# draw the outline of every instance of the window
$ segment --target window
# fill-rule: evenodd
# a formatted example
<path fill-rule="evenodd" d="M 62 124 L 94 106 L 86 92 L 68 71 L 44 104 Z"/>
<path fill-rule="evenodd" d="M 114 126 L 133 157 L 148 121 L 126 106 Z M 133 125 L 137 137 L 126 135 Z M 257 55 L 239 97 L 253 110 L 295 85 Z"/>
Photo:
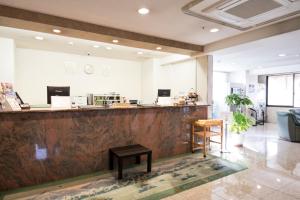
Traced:
<path fill-rule="evenodd" d="M 268 79 L 268 105 L 272 106 L 293 106 L 293 75 L 276 75 L 274 76 L 269 76 Z"/>
<path fill-rule="evenodd" d="M 300 107 L 300 74 L 295 74 L 294 89 L 294 107 Z"/>

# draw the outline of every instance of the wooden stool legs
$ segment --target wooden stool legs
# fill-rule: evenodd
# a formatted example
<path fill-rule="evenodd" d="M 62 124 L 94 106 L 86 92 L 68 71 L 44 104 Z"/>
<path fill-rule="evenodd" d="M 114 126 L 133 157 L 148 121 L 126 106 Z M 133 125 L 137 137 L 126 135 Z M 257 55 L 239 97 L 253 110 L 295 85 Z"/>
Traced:
<path fill-rule="evenodd" d="M 191 124 L 191 152 L 194 153 L 194 147 L 195 149 L 194 141 L 195 143 L 194 139 L 195 133 L 194 135 L 195 131 L 194 128 L 194 124 Z"/>
<path fill-rule="evenodd" d="M 223 152 L 223 122 L 221 125 L 221 152 Z"/>
<path fill-rule="evenodd" d="M 207 140 L 206 135 L 206 127 L 204 127 L 204 131 L 203 144 L 204 148 L 203 146 L 203 156 L 206 157 L 206 144 Z"/>

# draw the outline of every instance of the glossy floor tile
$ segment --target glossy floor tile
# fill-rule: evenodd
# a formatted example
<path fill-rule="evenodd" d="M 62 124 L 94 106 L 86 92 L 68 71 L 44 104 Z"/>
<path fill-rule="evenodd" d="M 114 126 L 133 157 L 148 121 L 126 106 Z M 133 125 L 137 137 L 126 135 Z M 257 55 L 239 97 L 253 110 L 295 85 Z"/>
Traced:
<path fill-rule="evenodd" d="M 169 200 L 197 200 L 211 200 L 215 199 L 232 200 L 254 200 L 258 199 L 267 200 L 291 200 L 300 199 L 300 143 L 294 143 L 283 141 L 278 139 L 278 129 L 276 124 L 266 124 L 262 126 L 253 127 L 246 133 L 243 148 L 234 147 L 231 143 L 232 140 L 229 133 L 228 142 L 228 149 L 231 153 L 226 153 L 220 154 L 217 146 L 212 147 L 211 153 L 222 157 L 232 161 L 245 163 L 249 169 L 240 172 L 192 189 L 183 192 L 167 198 Z"/>

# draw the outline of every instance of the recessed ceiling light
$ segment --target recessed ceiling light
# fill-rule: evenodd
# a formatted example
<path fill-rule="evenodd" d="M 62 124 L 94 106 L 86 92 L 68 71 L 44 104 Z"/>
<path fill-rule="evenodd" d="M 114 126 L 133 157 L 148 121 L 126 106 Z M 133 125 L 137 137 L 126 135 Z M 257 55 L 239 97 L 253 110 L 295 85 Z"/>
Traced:
<path fill-rule="evenodd" d="M 111 41 L 114 43 L 118 43 L 119 41 L 115 39 Z"/>
<path fill-rule="evenodd" d="M 74 42 L 71 41 L 67 43 L 70 45 L 74 45 Z"/>
<path fill-rule="evenodd" d="M 283 54 L 278 54 L 279 57 L 285 57 L 287 55 L 285 54 L 281 53 Z"/>
<path fill-rule="evenodd" d="M 137 53 L 137 54 L 142 55 L 144 53 L 140 51 L 138 52 Z"/>
<path fill-rule="evenodd" d="M 93 45 L 94 48 L 99 48 L 99 45 Z"/>
<path fill-rule="evenodd" d="M 145 8 L 140 8 L 138 11 L 139 14 L 144 15 L 148 14 L 150 12 L 149 9 Z"/>
<path fill-rule="evenodd" d="M 108 50 L 111 50 L 113 48 L 109 46 L 105 48 Z"/>
<path fill-rule="evenodd" d="M 261 185 L 257 185 L 257 189 L 261 189 Z"/>
<path fill-rule="evenodd" d="M 219 29 L 217 28 L 213 28 L 209 30 L 211 31 L 210 32 L 214 33 L 219 31 Z"/>
<path fill-rule="evenodd" d="M 155 49 L 160 50 L 162 49 L 162 47 L 158 47 Z"/>
<path fill-rule="evenodd" d="M 45 39 L 41 36 L 35 36 L 35 39 L 38 40 L 43 40 Z"/>
<path fill-rule="evenodd" d="M 57 29 L 53 29 L 53 32 L 56 33 L 61 33 L 61 30 Z"/>
<path fill-rule="evenodd" d="M 277 183 L 278 182 L 280 182 L 282 181 L 278 178 L 276 178 Z"/>

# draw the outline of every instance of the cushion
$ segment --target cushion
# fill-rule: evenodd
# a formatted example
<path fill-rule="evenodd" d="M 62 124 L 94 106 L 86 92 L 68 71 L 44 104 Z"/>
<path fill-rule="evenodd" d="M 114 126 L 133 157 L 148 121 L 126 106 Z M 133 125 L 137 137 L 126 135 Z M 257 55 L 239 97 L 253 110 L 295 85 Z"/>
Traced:
<path fill-rule="evenodd" d="M 300 109 L 293 109 L 289 110 L 290 112 L 291 114 L 292 112 L 293 118 L 294 118 L 297 125 L 300 125 Z"/>

